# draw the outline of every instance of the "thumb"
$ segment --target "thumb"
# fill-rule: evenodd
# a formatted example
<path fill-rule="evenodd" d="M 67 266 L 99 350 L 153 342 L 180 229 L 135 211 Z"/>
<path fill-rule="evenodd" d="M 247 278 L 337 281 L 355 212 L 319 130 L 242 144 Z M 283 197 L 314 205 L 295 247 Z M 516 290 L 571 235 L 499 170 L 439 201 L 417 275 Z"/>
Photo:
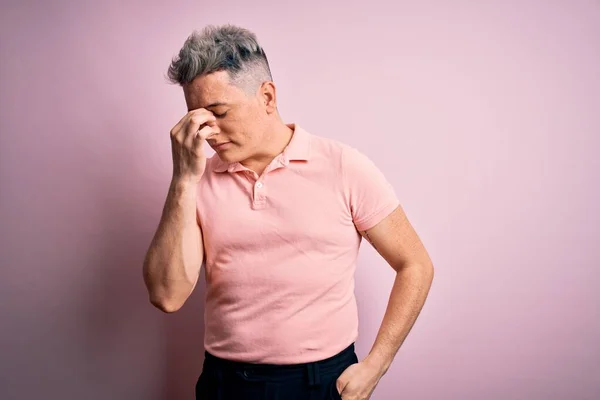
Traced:
<path fill-rule="evenodd" d="M 197 145 L 201 144 L 204 140 L 220 132 L 220 130 L 216 125 L 215 127 L 209 126 L 205 126 L 194 134 L 194 144 Z"/>
<path fill-rule="evenodd" d="M 348 373 L 346 369 L 337 379 L 336 382 L 336 387 L 338 391 L 341 395 L 343 391 L 348 384 L 349 380 Z"/>

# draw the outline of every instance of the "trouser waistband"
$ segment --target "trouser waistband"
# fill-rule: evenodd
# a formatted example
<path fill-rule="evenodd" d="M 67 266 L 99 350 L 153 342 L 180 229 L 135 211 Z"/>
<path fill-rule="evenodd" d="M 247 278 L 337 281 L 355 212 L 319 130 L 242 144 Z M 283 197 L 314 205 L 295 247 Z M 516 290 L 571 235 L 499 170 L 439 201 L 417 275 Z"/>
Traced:
<path fill-rule="evenodd" d="M 307 376 L 309 385 L 319 385 L 321 373 L 326 373 L 330 371 L 338 369 L 342 366 L 352 364 L 356 359 L 354 342 L 338 354 L 326 359 L 313 362 L 286 365 L 266 364 L 255 364 L 228 360 L 217 357 L 205 351 L 205 365 L 210 368 L 216 368 L 225 373 L 234 373 L 242 375 L 245 379 L 258 380 L 276 380 Z"/>

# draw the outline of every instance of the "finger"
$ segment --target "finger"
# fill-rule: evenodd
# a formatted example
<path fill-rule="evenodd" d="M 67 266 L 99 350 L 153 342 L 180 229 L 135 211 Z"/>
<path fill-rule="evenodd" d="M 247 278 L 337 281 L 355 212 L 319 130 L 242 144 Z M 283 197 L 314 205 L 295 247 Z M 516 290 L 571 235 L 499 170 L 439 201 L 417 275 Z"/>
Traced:
<path fill-rule="evenodd" d="M 190 116 L 190 113 L 188 112 L 183 116 L 171 130 L 171 135 L 174 136 L 178 133 L 187 122 Z"/>
<path fill-rule="evenodd" d="M 216 134 L 220 133 L 220 129 L 217 125 L 212 126 L 206 125 L 197 131 L 195 136 L 194 137 L 195 140 L 197 140 L 201 141 L 206 139 Z"/>
<path fill-rule="evenodd" d="M 217 133 L 221 131 L 220 130 L 216 122 L 216 118 L 212 115 L 205 121 L 202 119 L 198 119 L 193 126 L 191 122 L 186 131 L 186 136 L 185 141 L 190 145 L 196 137 L 200 131 L 207 127 L 212 129 L 212 131 L 204 131 L 208 133 L 200 139 L 205 139 L 213 133 Z M 197 122 L 204 121 L 202 124 L 201 124 L 194 130 L 190 127 L 194 126 L 195 128 Z"/>
<path fill-rule="evenodd" d="M 342 394 L 348 383 L 347 381 L 344 381 L 339 378 L 338 379 L 336 382 L 336 387 L 340 395 Z"/>
<path fill-rule="evenodd" d="M 203 141 L 212 136 L 216 134 L 220 131 L 218 127 L 214 127 L 206 125 L 203 127 L 194 134 L 190 135 L 188 145 L 197 148 L 201 147 Z"/>
<path fill-rule="evenodd" d="M 181 119 L 180 119 L 178 123 L 171 129 L 170 133 L 171 139 L 173 139 L 180 140 L 180 139 L 182 128 L 189 118 L 187 114 Z"/>
<path fill-rule="evenodd" d="M 207 112 L 198 112 L 190 116 L 189 120 L 185 129 L 185 135 L 186 137 L 191 134 L 193 134 L 202 128 L 202 126 L 206 124 L 210 125 L 214 125 L 216 122 L 216 118 L 211 112 L 205 111 Z"/>
<path fill-rule="evenodd" d="M 184 138 L 185 128 L 189 122 L 191 117 L 197 114 L 201 114 L 209 111 L 208 110 L 202 109 L 194 109 L 185 114 L 171 130 L 171 136 L 175 138 L 176 136 L 179 140 L 183 140 Z"/>
<path fill-rule="evenodd" d="M 216 120 L 216 118 L 210 111 L 203 109 L 197 109 L 190 112 L 178 123 L 176 132 L 172 132 L 172 136 L 177 139 L 177 141 L 181 143 L 185 142 L 187 137 L 189 134 L 198 130 L 202 124 L 206 123 L 207 121 Z"/>
<path fill-rule="evenodd" d="M 207 127 L 212 129 L 215 123 L 209 120 L 204 123 L 199 124 L 199 120 L 193 121 L 195 122 L 190 121 L 184 132 L 183 136 L 183 140 L 186 145 L 191 145 L 193 141 L 198 134 L 201 130 Z"/>

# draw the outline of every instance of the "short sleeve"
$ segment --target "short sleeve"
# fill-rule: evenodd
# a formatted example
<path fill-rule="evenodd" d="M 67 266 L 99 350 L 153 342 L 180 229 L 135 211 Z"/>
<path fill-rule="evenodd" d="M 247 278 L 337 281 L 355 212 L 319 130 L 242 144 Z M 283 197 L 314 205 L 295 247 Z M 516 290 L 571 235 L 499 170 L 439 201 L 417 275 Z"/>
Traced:
<path fill-rule="evenodd" d="M 399 201 L 393 187 L 374 163 L 366 156 L 352 147 L 344 146 L 341 157 L 341 168 L 345 197 L 355 225 L 359 231 L 365 231 L 376 225 L 399 206 Z"/>

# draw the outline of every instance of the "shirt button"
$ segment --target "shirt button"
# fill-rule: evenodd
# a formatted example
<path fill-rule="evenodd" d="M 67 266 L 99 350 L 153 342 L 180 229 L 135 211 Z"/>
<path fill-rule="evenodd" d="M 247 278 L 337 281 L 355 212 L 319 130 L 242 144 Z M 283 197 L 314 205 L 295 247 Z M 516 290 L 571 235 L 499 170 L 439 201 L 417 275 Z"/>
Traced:
<path fill-rule="evenodd" d="M 263 187 L 263 183 L 262 182 L 258 182 L 256 185 L 257 188 L 259 189 Z"/>

